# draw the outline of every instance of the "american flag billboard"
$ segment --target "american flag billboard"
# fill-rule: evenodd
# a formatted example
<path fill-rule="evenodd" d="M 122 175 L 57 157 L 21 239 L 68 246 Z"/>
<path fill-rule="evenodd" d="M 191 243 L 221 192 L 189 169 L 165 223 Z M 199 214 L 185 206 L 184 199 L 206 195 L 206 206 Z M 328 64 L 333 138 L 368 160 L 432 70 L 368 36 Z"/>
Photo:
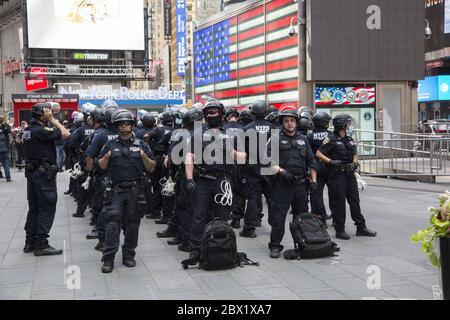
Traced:
<path fill-rule="evenodd" d="M 222 21 L 200 29 L 194 33 L 194 57 L 195 61 L 194 72 L 196 100 L 201 100 L 202 95 L 208 95 L 221 100 L 227 106 L 242 106 L 247 105 L 259 99 L 264 99 L 275 105 L 279 105 L 292 101 L 295 106 L 299 98 L 299 47 L 298 36 L 289 37 L 288 32 L 291 18 L 298 16 L 298 4 L 292 0 L 273 0 L 234 16 L 229 16 Z"/>

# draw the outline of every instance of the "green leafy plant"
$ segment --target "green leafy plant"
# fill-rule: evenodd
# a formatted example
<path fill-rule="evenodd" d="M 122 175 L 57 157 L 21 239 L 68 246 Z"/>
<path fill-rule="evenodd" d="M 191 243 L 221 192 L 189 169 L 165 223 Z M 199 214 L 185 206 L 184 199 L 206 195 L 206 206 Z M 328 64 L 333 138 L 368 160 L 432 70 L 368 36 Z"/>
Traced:
<path fill-rule="evenodd" d="M 432 265 L 438 268 L 440 267 L 440 260 L 435 248 L 435 243 L 440 237 L 449 236 L 450 234 L 450 194 L 447 190 L 446 193 L 439 196 L 438 199 L 440 208 L 439 209 L 432 207 L 428 209 L 431 214 L 430 221 L 430 225 L 428 228 L 421 230 L 417 233 L 411 236 L 411 241 L 415 243 L 420 242 L 422 250 L 427 256 Z"/>

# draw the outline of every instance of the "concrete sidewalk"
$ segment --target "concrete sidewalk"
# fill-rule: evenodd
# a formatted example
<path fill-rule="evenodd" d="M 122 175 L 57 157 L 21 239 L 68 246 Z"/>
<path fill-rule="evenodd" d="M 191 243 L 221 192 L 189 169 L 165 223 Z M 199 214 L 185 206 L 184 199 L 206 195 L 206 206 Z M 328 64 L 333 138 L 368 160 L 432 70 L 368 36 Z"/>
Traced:
<path fill-rule="evenodd" d="M 371 298 L 394 299 L 433 299 L 433 285 L 439 285 L 439 271 L 431 266 L 417 244 L 410 243 L 409 236 L 428 225 L 428 206 L 436 206 L 438 194 L 450 188 L 450 185 L 434 185 L 386 179 L 366 179 L 369 185 L 361 194 L 361 204 L 369 227 L 379 232 L 377 238 L 362 238 L 354 236 L 356 231 L 348 213 L 347 230 L 352 237 L 350 241 L 336 240 L 330 228 L 330 234 L 342 249 L 337 257 L 315 260 L 288 261 L 281 258 L 277 260 L 269 258 L 267 246 L 270 232 L 266 214 L 262 227 L 257 229 L 258 238 L 252 239 L 238 237 L 238 250 L 247 253 L 249 258 L 260 262 L 260 267 L 250 266 L 224 271 L 183 270 L 180 263 L 187 255 L 168 245 L 165 239 L 157 239 L 155 233 L 167 227 L 154 224 L 153 220 L 143 219 L 141 224 L 136 269 L 122 266 L 120 250 L 116 258 L 116 267 L 113 273 L 105 275 L 101 273 L 100 253 L 94 250 L 96 240 L 86 240 L 86 234 L 90 232 L 89 213 L 82 219 L 72 217 L 76 207 L 72 198 L 63 194 L 68 185 L 68 177 L 66 173 L 58 175 L 58 188 L 59 194 L 56 218 L 51 232 L 50 243 L 57 248 L 65 248 L 64 255 L 51 257 L 36 257 L 22 252 L 25 236 L 23 229 L 27 215 L 26 180 L 23 174 L 12 169 L 13 183 L 6 183 L 4 179 L 0 179 L 0 299 L 320 299 L 354 299 Z M 81 270 L 81 289 L 70 290 L 65 283 L 67 268 L 74 265 Z M 368 278 L 379 267 L 382 288 L 369 290 L 367 283 L 371 284 L 374 277 Z M 284 243 L 286 249 L 293 248 L 293 243 L 287 226 Z"/>

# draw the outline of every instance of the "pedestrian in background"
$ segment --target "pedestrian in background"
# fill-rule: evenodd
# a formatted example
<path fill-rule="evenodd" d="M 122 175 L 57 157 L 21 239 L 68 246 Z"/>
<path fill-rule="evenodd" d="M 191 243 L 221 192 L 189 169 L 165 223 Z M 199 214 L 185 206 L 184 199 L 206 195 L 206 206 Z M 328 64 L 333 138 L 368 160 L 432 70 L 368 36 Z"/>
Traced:
<path fill-rule="evenodd" d="M 24 160 L 23 141 L 23 135 L 24 131 L 28 126 L 28 125 L 27 121 L 22 121 L 20 126 L 12 130 L 12 135 L 15 142 L 15 146 L 17 151 L 17 157 L 16 164 L 20 172 L 22 169 L 23 164 Z"/>
<path fill-rule="evenodd" d="M 12 182 L 10 172 L 10 166 L 9 145 L 10 142 L 9 137 L 10 132 L 11 134 L 11 129 L 9 125 L 6 123 L 4 123 L 4 118 L 1 114 L 0 117 L 0 160 L 2 163 L 5 173 L 6 181 L 8 182 Z"/>

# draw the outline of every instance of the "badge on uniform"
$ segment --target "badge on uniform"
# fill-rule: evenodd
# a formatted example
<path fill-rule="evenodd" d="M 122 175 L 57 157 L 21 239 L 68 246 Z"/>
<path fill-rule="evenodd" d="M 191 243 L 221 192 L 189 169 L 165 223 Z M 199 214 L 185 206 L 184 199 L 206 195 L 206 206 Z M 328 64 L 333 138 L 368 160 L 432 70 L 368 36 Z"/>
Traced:
<path fill-rule="evenodd" d="M 330 137 L 329 139 L 328 137 L 324 139 L 323 144 L 324 145 L 328 144 L 330 141 Z"/>
<path fill-rule="evenodd" d="M 44 130 L 49 132 L 53 132 L 54 130 L 54 128 L 46 127 L 44 127 Z"/>

